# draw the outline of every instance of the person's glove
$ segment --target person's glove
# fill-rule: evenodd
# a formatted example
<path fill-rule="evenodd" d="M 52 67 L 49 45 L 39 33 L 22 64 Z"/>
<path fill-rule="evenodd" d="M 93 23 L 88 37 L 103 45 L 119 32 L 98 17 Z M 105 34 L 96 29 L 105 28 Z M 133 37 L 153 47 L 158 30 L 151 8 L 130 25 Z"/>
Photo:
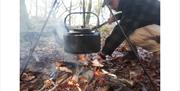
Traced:
<path fill-rule="evenodd" d="M 97 59 L 104 60 L 106 59 L 106 55 L 101 52 L 98 53 L 99 58 Z"/>
<path fill-rule="evenodd" d="M 95 59 L 92 61 L 92 65 L 98 67 L 103 67 L 104 66 L 103 63 L 106 58 L 106 55 L 101 52 L 99 52 Z"/>
<path fill-rule="evenodd" d="M 111 16 L 108 20 L 108 23 L 111 24 L 115 21 L 114 17 Z"/>

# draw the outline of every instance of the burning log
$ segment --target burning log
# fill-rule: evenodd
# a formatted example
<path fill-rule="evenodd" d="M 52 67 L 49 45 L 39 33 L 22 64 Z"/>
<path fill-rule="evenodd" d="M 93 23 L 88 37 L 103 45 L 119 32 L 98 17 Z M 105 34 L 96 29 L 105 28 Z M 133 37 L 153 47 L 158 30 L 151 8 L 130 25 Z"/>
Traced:
<path fill-rule="evenodd" d="M 47 88 L 51 86 L 51 85 L 55 85 L 55 84 L 52 79 L 47 79 L 49 80 L 45 80 L 44 83 L 43 87 L 38 91 L 42 91 Z"/>
<path fill-rule="evenodd" d="M 84 62 L 84 61 L 88 61 L 90 59 L 86 56 L 88 55 L 81 54 L 79 55 L 78 56 L 79 61 Z"/>
<path fill-rule="evenodd" d="M 72 73 L 72 70 L 71 70 L 66 67 L 56 67 L 57 70 L 66 72 L 71 73 Z"/>
<path fill-rule="evenodd" d="M 62 63 L 57 62 L 55 63 L 56 65 L 56 70 L 60 71 L 69 72 L 67 73 L 72 73 L 72 69 L 71 71 L 70 69 L 66 67 L 66 65 Z"/>
<path fill-rule="evenodd" d="M 21 80 L 26 81 L 31 81 L 35 79 L 37 77 L 31 73 L 23 73 Z"/>
<path fill-rule="evenodd" d="M 90 60 L 87 55 L 81 54 L 77 56 L 78 59 L 80 63 L 82 63 L 84 65 L 88 65 L 90 63 L 88 61 Z"/>
<path fill-rule="evenodd" d="M 79 88 L 79 84 L 75 81 L 73 80 L 69 80 L 67 84 L 71 86 L 78 86 Z"/>
<path fill-rule="evenodd" d="M 87 65 L 81 64 L 72 63 L 66 62 L 55 62 L 55 71 L 50 75 L 50 79 L 44 81 L 44 85 L 42 87 L 39 91 L 43 91 L 46 90 L 51 91 L 55 91 L 59 89 L 63 90 L 62 91 L 66 90 L 67 91 L 95 91 L 93 90 L 98 91 L 97 88 L 100 91 L 103 89 L 104 91 L 108 91 L 111 85 L 119 84 L 122 86 L 123 86 L 122 84 L 126 82 L 126 81 L 117 79 L 117 76 L 105 70 L 104 65 L 100 63 L 98 59 L 94 59 L 96 60 L 90 62 L 88 56 L 84 55 L 78 55 L 79 59 L 78 59 L 82 64 L 82 62 L 86 62 L 88 63 Z M 74 71 L 75 69 L 75 73 Z"/>
<path fill-rule="evenodd" d="M 72 77 L 68 74 L 64 74 L 58 79 L 57 80 L 54 85 L 53 88 L 52 88 L 49 90 L 47 91 L 53 91 L 60 85 L 66 82 L 68 78 L 69 79 Z"/>

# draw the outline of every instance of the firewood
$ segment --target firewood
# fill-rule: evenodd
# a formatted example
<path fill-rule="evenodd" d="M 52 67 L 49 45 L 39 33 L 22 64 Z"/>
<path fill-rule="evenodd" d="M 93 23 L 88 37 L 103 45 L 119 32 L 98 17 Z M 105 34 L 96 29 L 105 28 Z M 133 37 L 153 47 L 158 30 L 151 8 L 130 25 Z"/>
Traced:
<path fill-rule="evenodd" d="M 117 79 L 117 76 L 114 74 L 108 72 L 103 69 L 102 70 L 103 74 L 106 74 L 114 78 L 115 79 Z"/>
<path fill-rule="evenodd" d="M 103 67 L 104 65 L 100 63 L 96 58 L 93 62 L 92 60 L 92 65 L 96 67 Z"/>
<path fill-rule="evenodd" d="M 72 70 L 68 69 L 70 68 L 64 67 L 56 67 L 57 70 L 66 72 L 71 73 L 72 73 Z"/>
<path fill-rule="evenodd" d="M 54 84 L 55 83 L 51 80 L 53 79 L 47 79 L 49 80 L 45 80 L 44 83 L 43 87 L 38 91 L 42 91 L 48 87 Z"/>

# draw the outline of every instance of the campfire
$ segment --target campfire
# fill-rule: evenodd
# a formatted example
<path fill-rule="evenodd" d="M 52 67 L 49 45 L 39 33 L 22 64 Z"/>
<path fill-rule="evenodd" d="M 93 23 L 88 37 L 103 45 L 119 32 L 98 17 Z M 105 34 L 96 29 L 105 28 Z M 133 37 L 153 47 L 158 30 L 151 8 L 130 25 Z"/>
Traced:
<path fill-rule="evenodd" d="M 35 71 L 26 71 L 23 75 L 21 79 L 21 91 L 116 91 L 133 91 L 131 90 L 120 90 L 122 89 L 133 88 L 133 86 L 136 86 L 136 88 L 142 88 L 146 89 L 144 85 L 148 81 L 141 82 L 145 79 L 141 70 L 131 62 L 127 60 L 122 61 L 122 60 L 118 61 L 108 60 L 102 62 L 102 61 L 96 58 L 96 55 L 82 54 L 80 55 L 75 55 L 73 60 L 75 60 L 75 62 L 70 62 L 65 60 L 59 59 L 55 60 L 48 64 L 49 65 L 53 64 L 52 65 L 53 69 L 52 71 L 45 74 L 39 73 Z M 124 71 L 122 71 L 127 73 L 127 77 L 124 73 L 123 74 L 121 70 L 125 70 Z M 129 71 L 127 71 L 131 68 L 133 68 Z M 136 90 L 134 91 L 138 91 L 140 90 Z M 34 84 L 36 85 L 31 85 Z"/>
<path fill-rule="evenodd" d="M 94 89 L 100 87 L 100 86 L 104 86 L 106 85 L 105 82 L 107 77 L 109 77 L 115 79 L 117 78 L 116 75 L 110 73 L 106 71 L 102 67 L 104 66 L 96 59 L 92 61 L 90 59 L 87 55 L 78 55 L 77 58 L 79 62 L 80 63 L 74 65 L 77 65 L 76 68 L 72 68 L 68 67 L 71 66 L 71 63 L 61 61 L 59 62 L 55 62 L 56 70 L 56 71 L 52 73 L 49 77 L 49 79 L 47 79 L 44 81 L 44 85 L 38 90 L 41 91 L 60 91 L 58 90 L 65 91 L 90 91 L 88 90 L 92 85 Z M 75 69 L 77 70 L 74 70 Z"/>

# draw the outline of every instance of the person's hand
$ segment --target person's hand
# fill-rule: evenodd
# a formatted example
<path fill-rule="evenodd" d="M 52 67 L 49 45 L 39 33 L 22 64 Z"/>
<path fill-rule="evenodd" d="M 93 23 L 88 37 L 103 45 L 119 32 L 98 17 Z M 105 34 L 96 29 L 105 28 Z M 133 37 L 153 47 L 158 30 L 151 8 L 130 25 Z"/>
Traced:
<path fill-rule="evenodd" d="M 106 55 L 101 52 L 98 53 L 98 54 L 92 62 L 92 64 L 93 66 L 102 67 L 104 66 L 103 63 L 105 61 L 106 57 Z"/>
<path fill-rule="evenodd" d="M 111 24 L 115 21 L 114 17 L 111 16 L 108 20 L 108 23 Z"/>
<path fill-rule="evenodd" d="M 99 60 L 105 60 L 106 59 L 106 55 L 101 52 L 98 53 Z"/>

